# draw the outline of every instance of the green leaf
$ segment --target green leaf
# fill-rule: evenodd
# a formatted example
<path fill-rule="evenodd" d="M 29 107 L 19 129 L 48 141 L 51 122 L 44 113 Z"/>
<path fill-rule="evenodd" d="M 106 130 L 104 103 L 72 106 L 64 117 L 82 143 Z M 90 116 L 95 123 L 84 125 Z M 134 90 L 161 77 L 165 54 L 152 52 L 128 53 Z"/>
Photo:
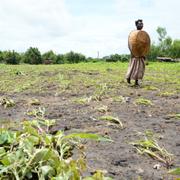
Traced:
<path fill-rule="evenodd" d="M 55 174 L 55 169 L 54 171 L 53 167 L 46 165 L 47 166 L 42 166 L 41 165 L 40 170 L 42 173 L 43 177 L 48 177 L 46 176 L 51 177 Z"/>
<path fill-rule="evenodd" d="M 11 165 L 11 161 L 8 156 L 6 156 L 1 159 L 1 163 L 5 166 L 7 166 Z"/>
<path fill-rule="evenodd" d="M 0 157 L 6 154 L 5 148 L 4 147 L 0 147 Z"/>
<path fill-rule="evenodd" d="M 11 144 L 16 138 L 16 133 L 15 132 L 11 132 L 6 130 L 3 130 L 0 134 L 0 145 L 3 144 L 8 143 L 6 144 Z"/>
<path fill-rule="evenodd" d="M 111 116 L 102 116 L 98 119 L 103 120 L 115 123 L 115 124 L 119 124 L 121 128 L 123 128 L 123 124 L 122 123 L 118 118 Z"/>
<path fill-rule="evenodd" d="M 96 134 L 82 133 L 74 133 L 67 135 L 63 137 L 65 139 L 74 138 L 89 139 L 99 141 L 107 141 L 112 142 L 112 140 L 108 138 L 106 138 Z"/>
<path fill-rule="evenodd" d="M 176 175 L 180 175 L 180 167 L 177 168 L 173 169 L 172 169 L 168 172 L 169 174 Z"/>

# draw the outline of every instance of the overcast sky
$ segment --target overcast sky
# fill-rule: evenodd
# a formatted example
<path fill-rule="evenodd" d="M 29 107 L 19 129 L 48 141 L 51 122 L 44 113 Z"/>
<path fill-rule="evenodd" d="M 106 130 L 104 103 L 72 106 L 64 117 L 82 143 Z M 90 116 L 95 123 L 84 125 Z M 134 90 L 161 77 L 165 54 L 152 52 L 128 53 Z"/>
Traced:
<path fill-rule="evenodd" d="M 174 39 L 180 39 L 180 17 L 179 12 L 180 4 L 180 0 L 173 0 L 169 1 L 161 0 L 0 0 L 0 50 L 14 50 L 20 52 L 25 52 L 30 46 L 38 48 L 42 53 L 51 50 L 58 54 L 63 54 L 72 50 L 73 51 L 81 53 L 87 56 L 96 57 L 98 50 L 100 57 L 112 54 L 119 53 L 117 54 L 129 53 L 127 42 L 128 35 L 131 30 L 135 29 L 134 21 L 137 19 L 143 19 L 144 23 L 144 30 L 148 32 L 151 38 L 151 41 L 157 42 L 157 35 L 156 30 L 158 26 L 165 27 L 169 36 L 170 36 Z"/>

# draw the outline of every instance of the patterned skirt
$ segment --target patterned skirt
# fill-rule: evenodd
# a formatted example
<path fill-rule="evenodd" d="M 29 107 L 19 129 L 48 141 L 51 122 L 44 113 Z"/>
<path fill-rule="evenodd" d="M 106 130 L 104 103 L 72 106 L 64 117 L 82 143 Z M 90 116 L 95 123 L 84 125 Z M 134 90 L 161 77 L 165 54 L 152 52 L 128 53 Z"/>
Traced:
<path fill-rule="evenodd" d="M 143 57 L 135 57 L 131 58 L 128 69 L 126 76 L 126 78 L 134 79 L 135 80 L 142 79 L 144 75 L 145 67 L 145 58 Z"/>

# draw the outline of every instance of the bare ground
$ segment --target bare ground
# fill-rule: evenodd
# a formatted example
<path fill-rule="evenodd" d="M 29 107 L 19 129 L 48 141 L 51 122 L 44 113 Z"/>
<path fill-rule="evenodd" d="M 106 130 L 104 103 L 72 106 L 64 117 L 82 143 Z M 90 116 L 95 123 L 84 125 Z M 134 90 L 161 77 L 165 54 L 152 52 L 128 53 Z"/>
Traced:
<path fill-rule="evenodd" d="M 60 129 L 64 130 L 66 134 L 74 132 L 83 132 L 96 133 L 107 136 L 110 136 L 114 142 L 103 142 L 85 141 L 88 167 L 88 173 L 91 173 L 98 169 L 107 171 L 106 175 L 118 180 L 131 180 L 140 178 L 148 180 L 159 180 L 161 179 L 170 180 L 175 178 L 173 176 L 168 174 L 168 169 L 164 164 L 157 161 L 148 156 L 138 154 L 134 148 L 130 143 L 139 139 L 138 132 L 143 132 L 147 130 L 150 130 L 162 137 L 158 141 L 161 146 L 166 148 L 166 150 L 174 155 L 173 164 L 171 168 L 180 166 L 180 121 L 167 115 L 180 112 L 180 94 L 164 97 L 158 96 L 156 91 L 146 91 L 142 88 L 149 82 L 143 82 L 143 85 L 137 88 L 132 86 L 128 86 L 125 82 L 120 82 L 120 84 L 114 87 L 114 90 L 107 93 L 98 101 L 92 100 L 89 102 L 81 104 L 76 102 L 75 99 L 90 96 L 93 92 L 93 87 L 87 86 L 78 87 L 78 91 L 69 90 L 60 92 L 57 93 L 57 87 L 53 84 L 49 84 L 46 88 L 50 90 L 46 92 L 38 92 L 34 93 L 29 91 L 17 93 L 1 93 L 0 96 L 7 96 L 11 98 L 15 101 L 16 105 L 10 108 L 5 108 L 0 105 L 0 111 L 1 119 L 9 123 L 13 121 L 32 118 L 26 114 L 28 109 L 30 110 L 37 107 L 29 104 L 29 99 L 36 98 L 41 102 L 40 106 L 46 108 L 46 119 L 57 119 L 57 125 L 51 129 L 54 131 Z M 115 126 L 111 125 L 104 121 L 99 120 L 99 117 L 105 115 L 110 115 L 119 118 L 125 127 L 122 129 Z M 154 105 L 152 106 L 137 105 L 133 102 L 140 97 L 144 97 L 151 100 Z M 107 106 L 108 110 L 105 112 L 98 112 L 97 107 Z M 125 102 L 120 102 L 113 99 L 122 95 L 125 99 Z M 153 166 L 160 163 L 160 169 L 154 169 Z M 92 78 L 96 78 L 98 74 L 94 73 Z M 79 72 L 72 72 L 74 75 Z M 91 72 L 88 76 L 92 76 Z"/>

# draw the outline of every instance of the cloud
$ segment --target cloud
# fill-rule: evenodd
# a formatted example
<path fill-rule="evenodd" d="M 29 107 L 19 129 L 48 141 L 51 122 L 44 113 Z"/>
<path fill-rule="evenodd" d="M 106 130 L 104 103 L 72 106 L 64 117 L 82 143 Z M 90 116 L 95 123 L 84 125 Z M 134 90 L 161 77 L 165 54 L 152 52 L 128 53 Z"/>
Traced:
<path fill-rule="evenodd" d="M 31 46 L 39 48 L 42 53 L 49 50 L 53 50 L 57 53 L 65 53 L 71 50 L 82 53 L 88 56 L 96 57 L 99 50 L 101 56 L 118 53 L 129 53 L 127 42 L 127 38 L 130 31 L 135 28 L 134 21 L 139 18 L 144 19 L 144 28 L 150 35 L 152 41 L 156 40 L 157 38 L 156 28 L 159 26 L 166 27 L 168 34 L 174 38 L 179 38 L 179 33 L 178 29 L 180 26 L 180 22 L 178 18 L 174 18 L 174 12 L 177 12 L 180 4 L 178 0 L 171 0 L 171 9 L 169 4 L 161 0 L 114 0 L 110 1 L 106 0 L 96 2 L 95 0 L 88 1 L 88 3 L 81 3 L 83 0 L 77 0 L 76 3 L 69 0 L 1 0 L 0 13 L 0 40 L 1 38 L 0 50 L 4 50 L 13 49 L 20 52 L 24 51 Z M 87 11 L 90 6 L 91 11 Z"/>

